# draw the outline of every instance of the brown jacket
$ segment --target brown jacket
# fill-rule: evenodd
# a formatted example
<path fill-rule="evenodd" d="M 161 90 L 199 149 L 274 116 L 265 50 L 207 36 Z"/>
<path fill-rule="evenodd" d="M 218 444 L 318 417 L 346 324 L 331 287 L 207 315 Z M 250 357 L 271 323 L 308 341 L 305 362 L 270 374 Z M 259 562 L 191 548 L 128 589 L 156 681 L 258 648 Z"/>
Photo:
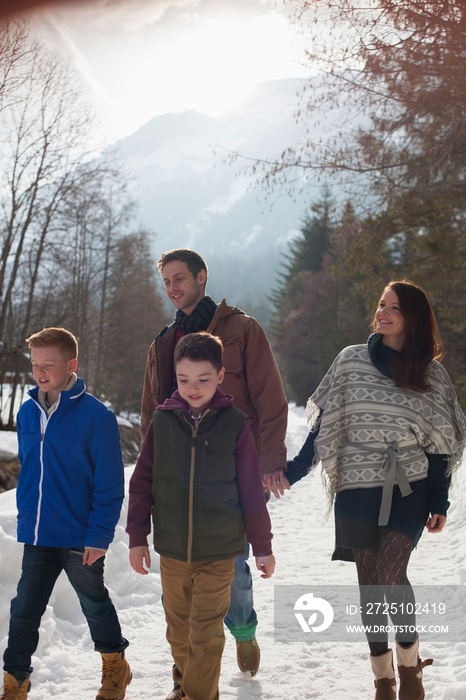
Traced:
<path fill-rule="evenodd" d="M 286 468 L 286 454 L 285 441 L 288 408 L 279 371 L 265 333 L 257 321 L 236 307 L 228 306 L 224 299 L 219 305 L 207 331 L 220 337 L 224 346 L 225 377 L 221 387 L 223 392 L 234 396 L 234 405 L 247 415 L 258 453 L 262 475 L 279 468 Z M 150 347 L 146 365 L 141 411 L 141 431 L 143 441 L 156 407 L 164 402 L 172 394 L 173 370 L 173 354 L 175 342 L 176 327 L 172 325 L 162 331 Z"/>

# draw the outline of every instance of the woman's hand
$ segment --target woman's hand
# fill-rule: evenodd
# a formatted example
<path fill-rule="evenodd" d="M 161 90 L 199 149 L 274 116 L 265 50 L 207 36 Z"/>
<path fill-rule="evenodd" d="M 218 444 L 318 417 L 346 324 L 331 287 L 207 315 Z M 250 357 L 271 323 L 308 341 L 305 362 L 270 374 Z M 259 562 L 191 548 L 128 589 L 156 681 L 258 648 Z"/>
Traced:
<path fill-rule="evenodd" d="M 426 527 L 430 533 L 437 533 L 441 532 L 445 524 L 447 519 L 445 515 L 434 514 L 428 519 L 426 523 Z"/>

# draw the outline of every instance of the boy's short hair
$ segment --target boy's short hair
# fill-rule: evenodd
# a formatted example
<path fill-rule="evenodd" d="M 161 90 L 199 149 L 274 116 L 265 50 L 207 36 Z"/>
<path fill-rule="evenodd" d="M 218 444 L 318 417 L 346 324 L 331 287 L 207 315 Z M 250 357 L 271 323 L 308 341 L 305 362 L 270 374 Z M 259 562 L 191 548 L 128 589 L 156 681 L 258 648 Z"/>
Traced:
<path fill-rule="evenodd" d="M 178 261 L 184 262 L 187 264 L 188 268 L 196 279 L 201 270 L 205 270 L 208 275 L 208 268 L 206 263 L 202 257 L 195 251 L 187 249 L 173 249 L 162 254 L 159 259 L 157 265 L 160 274 L 162 274 L 164 266 L 169 262 Z"/>
<path fill-rule="evenodd" d="M 69 331 L 63 328 L 50 327 L 44 328 L 38 332 L 33 334 L 26 339 L 29 348 L 35 348 L 53 346 L 58 346 L 59 350 L 66 361 L 73 359 L 77 359 L 78 355 L 78 342 L 75 336 Z"/>
<path fill-rule="evenodd" d="M 174 353 L 174 367 L 183 359 L 186 358 L 195 361 L 207 361 L 211 363 L 218 373 L 223 368 L 223 346 L 220 338 L 205 332 L 198 332 L 185 335 L 180 339 L 175 348 Z"/>

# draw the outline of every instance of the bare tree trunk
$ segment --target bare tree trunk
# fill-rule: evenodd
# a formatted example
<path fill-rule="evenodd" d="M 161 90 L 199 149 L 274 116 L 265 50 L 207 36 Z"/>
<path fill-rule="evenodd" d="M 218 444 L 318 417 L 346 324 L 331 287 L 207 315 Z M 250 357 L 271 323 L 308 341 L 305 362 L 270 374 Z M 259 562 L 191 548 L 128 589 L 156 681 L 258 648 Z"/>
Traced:
<path fill-rule="evenodd" d="M 107 240 L 105 248 L 105 256 L 103 270 L 102 288 L 99 321 L 97 347 L 97 354 L 94 383 L 94 392 L 99 398 L 101 390 L 101 363 L 103 348 L 103 336 L 106 319 L 107 291 L 109 274 L 110 258 L 110 254 L 112 246 L 112 235 L 110 224 L 107 229 Z"/>
<path fill-rule="evenodd" d="M 18 385 L 18 378 L 19 376 L 17 364 L 17 358 L 15 358 L 15 369 L 13 378 L 13 382 L 11 387 L 10 402 L 8 422 L 6 427 L 11 430 L 13 430 L 16 428 L 15 419 L 16 413 L 15 409 L 16 399 L 16 393 Z"/>

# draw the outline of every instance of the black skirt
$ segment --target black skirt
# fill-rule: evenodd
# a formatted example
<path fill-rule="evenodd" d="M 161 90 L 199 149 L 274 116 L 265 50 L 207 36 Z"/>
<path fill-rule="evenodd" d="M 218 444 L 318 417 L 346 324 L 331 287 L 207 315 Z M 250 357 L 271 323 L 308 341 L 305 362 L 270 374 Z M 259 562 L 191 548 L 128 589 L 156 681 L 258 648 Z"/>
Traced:
<path fill-rule="evenodd" d="M 335 522 L 335 549 L 331 560 L 354 561 L 353 549 L 369 549 L 379 547 L 382 534 L 391 531 L 399 532 L 409 537 L 416 546 L 421 536 L 429 515 L 428 494 L 428 480 L 426 478 L 409 484 L 413 492 L 407 496 L 403 497 L 398 486 L 394 486 L 392 503 L 389 520 L 386 526 L 378 526 L 378 519 L 382 496 L 382 487 L 355 489 L 338 492 L 335 496 L 334 506 Z"/>

